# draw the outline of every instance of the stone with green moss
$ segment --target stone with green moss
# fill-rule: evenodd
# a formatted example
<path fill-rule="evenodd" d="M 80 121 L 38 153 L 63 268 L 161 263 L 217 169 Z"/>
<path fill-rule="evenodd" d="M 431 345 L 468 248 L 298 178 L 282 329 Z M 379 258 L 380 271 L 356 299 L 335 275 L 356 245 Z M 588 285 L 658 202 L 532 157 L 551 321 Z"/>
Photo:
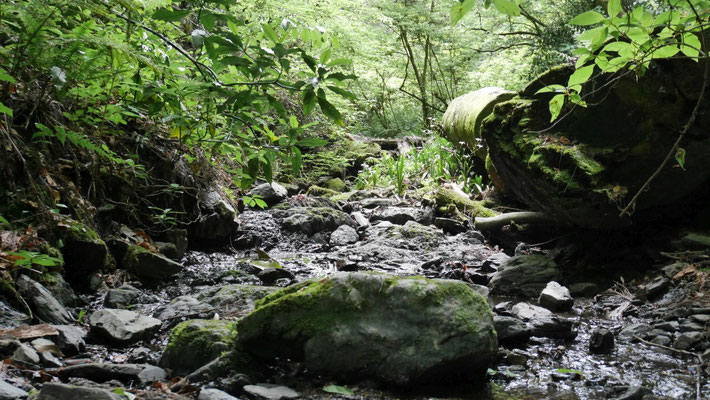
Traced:
<path fill-rule="evenodd" d="M 340 193 L 336 191 L 328 188 L 327 188 L 314 185 L 309 187 L 307 191 L 307 195 L 312 196 L 328 197 L 332 197 L 337 195 Z"/>
<path fill-rule="evenodd" d="M 333 376 L 339 379 L 372 379 L 399 386 L 447 382 L 483 382 L 489 364 L 497 351 L 497 340 L 490 309 L 486 301 L 463 282 L 450 280 L 431 280 L 421 277 L 406 278 L 370 273 L 340 273 L 325 279 L 308 281 L 283 289 L 265 297 L 256 304 L 256 310 L 238 322 L 234 347 L 246 351 L 254 357 L 267 361 L 277 358 L 303 361 L 305 368 L 312 373 Z"/>
<path fill-rule="evenodd" d="M 356 227 L 356 223 L 345 212 L 328 207 L 291 207 L 293 208 L 275 210 L 273 214 L 276 218 L 282 219 L 282 224 L 285 229 L 292 232 L 298 232 L 310 235 L 323 231 L 331 231 L 336 229 L 342 225 L 348 225 L 352 227 Z"/>
<path fill-rule="evenodd" d="M 111 260 L 107 245 L 95 231 L 88 226 L 77 222 L 72 223 L 60 228 L 59 236 L 62 242 L 61 252 L 64 260 L 64 266 L 67 276 L 70 281 L 83 281 L 86 277 L 92 273 L 107 270 L 111 264 Z"/>
<path fill-rule="evenodd" d="M 329 180 L 324 184 L 325 188 L 338 192 L 343 192 L 346 188 L 346 186 L 342 179 L 338 178 L 334 178 Z"/>
<path fill-rule="evenodd" d="M 444 209 L 449 206 L 453 206 L 461 212 L 473 217 L 490 217 L 498 215 L 498 213 L 486 207 L 482 202 L 474 201 L 452 189 L 442 186 L 437 189 L 435 196 L 435 201 L 437 206 Z"/>
<path fill-rule="evenodd" d="M 186 375 L 213 360 L 229 349 L 230 337 L 234 323 L 229 321 L 209 320 L 188 320 L 179 324 L 172 330 L 168 344 L 160 359 L 159 365 L 164 368 L 171 369 L 174 375 Z"/>
<path fill-rule="evenodd" d="M 183 270 L 182 264 L 176 262 L 158 253 L 154 253 L 143 247 L 136 245 L 129 245 L 122 260 L 122 266 L 127 270 L 145 282 L 151 284 L 159 283 Z"/>

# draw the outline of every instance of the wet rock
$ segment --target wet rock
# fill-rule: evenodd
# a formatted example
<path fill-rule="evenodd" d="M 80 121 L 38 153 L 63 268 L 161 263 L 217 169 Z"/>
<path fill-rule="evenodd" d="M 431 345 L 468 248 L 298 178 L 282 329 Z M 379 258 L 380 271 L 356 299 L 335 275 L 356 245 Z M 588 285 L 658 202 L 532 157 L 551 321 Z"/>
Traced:
<path fill-rule="evenodd" d="M 357 226 L 361 228 L 365 228 L 370 226 L 370 223 L 368 219 L 360 212 L 354 212 L 349 216 L 356 222 Z"/>
<path fill-rule="evenodd" d="M 81 299 L 76 294 L 70 284 L 65 281 L 61 274 L 57 273 L 45 273 L 43 277 L 44 285 L 61 305 L 65 307 L 76 307 L 83 304 Z"/>
<path fill-rule="evenodd" d="M 269 400 L 292 399 L 300 397 L 299 393 L 287 387 L 283 386 L 268 384 L 260 384 L 256 385 L 247 385 L 243 387 L 244 391 L 259 398 Z"/>
<path fill-rule="evenodd" d="M 535 318 L 529 322 L 532 336 L 569 340 L 573 339 L 577 336 L 577 332 L 573 330 L 574 326 L 573 321 L 564 318 L 554 317 Z"/>
<path fill-rule="evenodd" d="M 60 233 L 64 245 L 61 250 L 64 259 L 67 276 L 70 282 L 80 282 L 84 283 L 84 278 L 94 272 L 99 272 L 104 270 L 107 266 L 109 258 L 108 248 L 106 244 L 94 230 L 87 226 L 76 222 L 67 227 L 64 227 Z"/>
<path fill-rule="evenodd" d="M 272 206 L 275 204 L 279 203 L 288 197 L 288 191 L 286 188 L 275 182 L 269 183 L 262 183 L 261 185 L 257 186 L 249 192 L 249 196 L 260 197 L 267 205 Z"/>
<path fill-rule="evenodd" d="M 670 286 L 670 281 L 663 277 L 658 277 L 648 284 L 644 286 L 645 293 L 648 299 L 654 299 L 659 297 L 667 292 L 667 291 Z"/>
<path fill-rule="evenodd" d="M 214 307 L 197 299 L 198 298 L 188 295 L 184 296 L 179 296 L 166 305 L 158 307 L 153 314 L 154 317 L 164 321 L 171 321 L 182 318 L 210 318 L 214 312 Z"/>
<path fill-rule="evenodd" d="M 119 345 L 126 345 L 140 341 L 149 337 L 159 329 L 161 325 L 161 321 L 154 318 L 141 315 L 129 310 L 111 309 L 103 309 L 93 313 L 89 318 L 90 334 L 100 340 L 106 341 L 110 344 Z"/>
<path fill-rule="evenodd" d="M 16 310 L 3 301 L 0 297 L 0 329 L 10 329 L 15 328 L 29 321 L 30 317 L 27 315 Z"/>
<path fill-rule="evenodd" d="M 238 227 L 235 210 L 231 203 L 223 196 L 218 189 L 210 189 L 202 193 L 200 197 L 200 202 L 204 211 L 199 218 L 188 226 L 188 234 L 190 239 L 205 244 L 213 246 L 218 243 L 231 237 Z"/>
<path fill-rule="evenodd" d="M 25 275 L 22 275 L 16 279 L 16 285 L 19 291 L 32 307 L 36 315 L 45 322 L 56 324 L 69 324 L 73 319 L 69 313 L 52 295 L 45 287 Z"/>
<path fill-rule="evenodd" d="M 660 323 L 659 323 L 654 326 L 657 330 L 658 329 L 669 332 L 674 332 L 679 330 L 680 326 L 678 322 L 676 321 L 665 321 Z"/>
<path fill-rule="evenodd" d="M 344 378 L 370 378 L 397 385 L 409 385 L 450 380 L 458 382 L 483 380 L 489 363 L 496 353 L 497 344 L 490 310 L 482 297 L 460 281 L 403 278 L 386 275 L 358 273 L 338 273 L 326 279 L 306 281 L 289 287 L 266 297 L 256 310 L 238 322 L 236 346 L 247 351 L 256 358 L 271 360 L 275 357 L 302 360 L 306 369 L 312 373 L 338 376 Z"/>
<path fill-rule="evenodd" d="M 623 386 L 612 388 L 612 400 L 641 400 L 647 395 L 652 394 L 651 390 L 641 386 Z"/>
<path fill-rule="evenodd" d="M 175 245 L 171 243 L 163 242 L 155 242 L 154 244 L 160 254 L 170 259 L 175 261 L 181 258 Z"/>
<path fill-rule="evenodd" d="M 291 232 L 297 232 L 310 235 L 323 231 L 332 231 L 343 225 L 355 227 L 356 223 L 344 212 L 328 207 L 296 207 L 283 210 L 274 210 L 273 215 L 277 218 L 281 218 L 284 229 Z"/>
<path fill-rule="evenodd" d="M 15 350 L 12 356 L 12 360 L 21 364 L 29 366 L 35 365 L 35 366 L 40 364 L 40 357 L 38 353 L 30 346 L 23 343 L 18 346 Z"/>
<path fill-rule="evenodd" d="M 108 308 L 127 308 L 136 304 L 158 302 L 157 298 L 146 295 L 140 290 L 130 285 L 125 284 L 118 288 L 110 289 L 107 293 L 104 299 L 104 306 Z"/>
<path fill-rule="evenodd" d="M 166 380 L 168 374 L 161 368 L 146 364 L 120 364 L 98 363 L 88 363 L 76 365 L 68 366 L 59 371 L 60 378 L 64 380 L 71 378 L 83 378 L 100 383 L 112 380 L 117 380 L 126 383 L 137 382 L 143 385 L 158 381 Z"/>
<path fill-rule="evenodd" d="M 672 347 L 679 350 L 688 350 L 698 343 L 702 341 L 704 337 L 703 332 L 685 332 L 678 336 L 674 342 Z"/>
<path fill-rule="evenodd" d="M 31 345 L 37 352 L 42 353 L 47 352 L 52 353 L 58 356 L 63 357 L 64 355 L 58 346 L 52 341 L 45 338 L 38 338 L 31 341 Z"/>
<path fill-rule="evenodd" d="M 510 301 L 504 301 L 506 302 L 501 302 L 495 305 L 493 310 L 496 314 L 506 316 L 512 316 L 512 308 L 514 305 L 514 303 Z"/>
<path fill-rule="evenodd" d="M 534 254 L 513 257 L 503 264 L 493 276 L 490 283 L 491 295 L 520 295 L 535 299 L 546 286 L 548 282 L 553 281 L 560 280 L 561 274 L 555 262 L 546 256 Z"/>
<path fill-rule="evenodd" d="M 138 245 L 131 245 L 128 248 L 122 262 L 123 267 L 143 281 L 150 284 L 154 284 L 161 283 L 172 276 L 183 270 L 183 265 L 167 258 L 159 254 L 154 253 Z"/>
<path fill-rule="evenodd" d="M 464 232 L 468 230 L 464 220 L 460 220 L 449 218 L 438 217 L 434 219 L 434 225 L 442 230 L 446 233 L 452 234 L 456 234 Z"/>
<path fill-rule="evenodd" d="M 592 297 L 600 292 L 599 286 L 595 283 L 589 282 L 581 282 L 570 285 L 569 289 L 572 296 Z"/>
<path fill-rule="evenodd" d="M 472 283 L 470 283 L 467 285 L 477 293 L 481 295 L 484 299 L 488 300 L 490 290 L 485 286 L 483 285 Z"/>
<path fill-rule="evenodd" d="M 357 203 L 363 208 L 369 209 L 373 209 L 379 207 L 387 207 L 392 205 L 393 203 L 392 199 L 386 198 L 371 198 L 367 199 L 363 199 Z"/>
<path fill-rule="evenodd" d="M 334 231 L 332 233 L 330 237 L 330 245 L 335 246 L 341 246 L 354 243 L 359 240 L 359 236 L 356 230 L 352 226 L 344 225 L 339 227 Z"/>
<path fill-rule="evenodd" d="M 221 287 L 208 289 L 197 294 L 197 299 L 202 302 L 208 304 L 214 308 L 215 312 L 223 313 L 227 311 L 232 315 L 237 315 L 241 316 L 254 309 L 254 302 L 274 292 L 278 288 L 259 286 L 235 284 Z"/>
<path fill-rule="evenodd" d="M 10 384 L 1 379 L 0 380 L 0 400 L 10 400 L 23 399 L 29 397 L 29 393 Z"/>
<path fill-rule="evenodd" d="M 504 345 L 513 345 L 522 344 L 530 340 L 531 332 L 526 323 L 514 317 L 495 315 L 494 320 L 495 328 L 497 333 L 499 342 Z"/>
<path fill-rule="evenodd" d="M 484 270 L 484 272 L 496 272 L 500 266 L 508 262 L 512 258 L 506 254 L 502 252 L 498 252 L 491 255 L 484 260 L 482 267 Z"/>
<path fill-rule="evenodd" d="M 710 248 L 710 236 L 708 235 L 697 233 L 688 233 L 680 240 L 680 244 L 683 249 L 692 250 L 704 250 Z"/>
<path fill-rule="evenodd" d="M 295 279 L 295 275 L 287 270 L 283 268 L 265 268 L 256 275 L 261 280 L 263 284 L 269 286 L 274 285 L 277 281 L 282 280 L 286 280 L 289 282 Z"/>
<path fill-rule="evenodd" d="M 583 375 L 578 371 L 555 371 L 550 374 L 552 380 L 557 382 L 564 381 L 574 381 L 581 380 Z"/>
<path fill-rule="evenodd" d="M 529 303 L 520 302 L 514 305 L 511 310 L 512 315 L 520 319 L 525 321 L 529 321 L 535 319 L 551 317 L 553 316 L 553 313 L 547 309 L 529 304 Z"/>
<path fill-rule="evenodd" d="M 696 314 L 690 316 L 689 319 L 694 322 L 701 324 L 709 324 L 710 322 L 710 314 Z"/>
<path fill-rule="evenodd" d="M 182 258 L 187 250 L 188 244 L 188 233 L 186 229 L 171 229 L 163 234 L 162 237 L 163 241 L 170 243 L 174 245 L 176 250 L 175 259 L 178 260 Z"/>
<path fill-rule="evenodd" d="M 68 356 L 73 356 L 85 351 L 86 350 L 85 341 L 87 334 L 82 328 L 71 325 L 52 325 L 59 333 L 57 340 L 59 347 L 64 354 Z"/>
<path fill-rule="evenodd" d="M 172 331 L 168 344 L 159 361 L 160 366 L 171 370 L 174 375 L 186 375 L 220 356 L 222 352 L 228 350 L 227 342 L 233 323 L 227 321 L 209 320 L 188 320 L 177 325 Z"/>
<path fill-rule="evenodd" d="M 628 340 L 632 339 L 636 336 L 643 338 L 653 329 L 649 324 L 643 323 L 635 323 L 629 325 L 622 329 L 619 333 L 619 338 L 622 338 Z"/>
<path fill-rule="evenodd" d="M 429 209 L 416 208 L 412 207 L 387 207 L 375 211 L 371 216 L 371 221 L 387 221 L 394 224 L 403 225 L 409 221 L 414 221 L 424 225 L 428 225 L 432 223 L 434 217 L 433 210 Z"/>
<path fill-rule="evenodd" d="M 650 340 L 651 343 L 658 344 L 664 346 L 668 346 L 672 343 L 672 339 L 669 336 L 665 335 L 657 335 Z"/>
<path fill-rule="evenodd" d="M 614 345 L 614 334 L 607 329 L 603 328 L 596 328 L 592 333 L 589 340 L 589 352 L 593 354 L 609 354 L 613 351 Z"/>
<path fill-rule="evenodd" d="M 40 354 L 42 361 L 42 365 L 46 368 L 58 368 L 63 366 L 63 364 L 61 360 L 51 352 L 46 351 L 41 353 Z"/>
<path fill-rule="evenodd" d="M 572 298 L 568 289 L 556 282 L 550 281 L 540 295 L 538 302 L 544 307 L 553 311 L 565 311 L 571 309 L 574 303 Z"/>
<path fill-rule="evenodd" d="M 42 387 L 38 394 L 36 400 L 74 400 L 78 399 L 85 400 L 124 400 L 126 398 L 110 391 L 98 388 L 83 387 L 56 383 L 45 383 Z"/>
<path fill-rule="evenodd" d="M 679 329 L 681 332 L 702 331 L 703 331 L 705 327 L 704 324 L 699 323 L 692 321 L 686 321 L 680 325 Z"/>
<path fill-rule="evenodd" d="M 217 389 L 201 389 L 197 400 L 238 400 L 237 398 L 230 395 L 229 394 Z"/>

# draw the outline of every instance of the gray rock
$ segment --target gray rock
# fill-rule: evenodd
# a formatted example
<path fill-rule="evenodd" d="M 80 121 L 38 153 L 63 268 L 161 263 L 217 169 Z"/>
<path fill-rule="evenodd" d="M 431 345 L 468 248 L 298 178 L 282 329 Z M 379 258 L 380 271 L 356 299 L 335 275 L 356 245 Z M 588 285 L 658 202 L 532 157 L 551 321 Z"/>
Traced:
<path fill-rule="evenodd" d="M 442 230 L 446 233 L 452 234 L 456 234 L 461 233 L 467 231 L 467 225 L 464 221 L 450 218 L 436 217 L 434 220 L 434 225 Z"/>
<path fill-rule="evenodd" d="M 548 309 L 554 311 L 565 311 L 571 309 L 574 303 L 569 291 L 567 288 L 554 281 L 550 281 L 540 295 L 538 300 L 539 304 Z"/>
<path fill-rule="evenodd" d="M 263 399 L 269 400 L 292 399 L 300 397 L 299 393 L 287 387 L 283 386 L 268 384 L 259 384 L 257 385 L 247 385 L 243 387 L 243 390 L 248 393 Z"/>
<path fill-rule="evenodd" d="M 277 218 L 282 219 L 282 224 L 284 229 L 291 232 L 297 232 L 310 235 L 323 231 L 332 231 L 343 225 L 348 225 L 352 227 L 356 227 L 356 223 L 344 212 L 328 207 L 294 207 L 283 210 L 274 210 L 273 215 Z"/>
<path fill-rule="evenodd" d="M 274 205 L 284 200 L 288 196 L 288 192 L 286 188 L 275 182 L 270 183 L 264 183 L 253 188 L 249 193 L 250 196 L 258 196 L 270 206 Z"/>
<path fill-rule="evenodd" d="M 65 355 L 69 356 L 73 356 L 85 351 L 86 350 L 85 341 L 87 334 L 85 330 L 79 327 L 71 325 L 52 325 L 59 332 L 58 339 L 58 346 Z"/>
<path fill-rule="evenodd" d="M 69 324 L 73 319 L 69 313 L 53 296 L 45 287 L 31 279 L 25 275 L 22 275 L 16 279 L 16 283 L 18 290 L 31 305 L 37 316 L 44 321 L 53 324 Z"/>
<path fill-rule="evenodd" d="M 644 286 L 645 291 L 647 299 L 654 299 L 666 293 L 670 286 L 670 281 L 663 277 L 658 277 L 648 284 Z"/>
<path fill-rule="evenodd" d="M 503 264 L 493 276 L 489 285 L 492 295 L 509 295 L 513 296 L 517 295 L 524 296 L 535 299 L 546 286 L 548 282 L 553 281 L 560 280 L 561 274 L 555 262 L 546 256 L 534 254 L 513 257 Z"/>
<path fill-rule="evenodd" d="M 570 285 L 569 289 L 572 296 L 592 297 L 600 292 L 599 286 L 595 283 L 591 282 L 581 282 Z"/>
<path fill-rule="evenodd" d="M 183 270 L 183 265 L 172 260 L 162 255 L 154 253 L 138 245 L 132 245 L 128 247 L 122 261 L 122 266 L 143 281 L 150 284 L 162 283 L 167 279 Z"/>
<path fill-rule="evenodd" d="M 371 216 L 371 221 L 387 221 L 394 224 L 403 225 L 409 221 L 414 221 L 424 225 L 428 225 L 432 223 L 434 217 L 433 210 L 429 209 L 416 208 L 412 207 L 387 207 L 375 211 Z"/>
<path fill-rule="evenodd" d="M 469 283 L 468 286 L 483 297 L 484 299 L 488 300 L 490 290 L 485 286 L 477 284 Z"/>
<path fill-rule="evenodd" d="M 52 294 L 57 301 L 64 307 L 76 307 L 82 305 L 82 301 L 76 294 L 72 287 L 64 279 L 60 273 L 53 273 L 49 274 L 46 274 L 44 280 L 45 286 Z"/>
<path fill-rule="evenodd" d="M 52 341 L 45 338 L 38 338 L 31 341 L 32 346 L 38 353 L 48 352 L 52 353 L 58 356 L 63 357 L 64 355 L 58 346 Z"/>
<path fill-rule="evenodd" d="M 698 343 L 703 340 L 704 336 L 703 332 L 685 332 L 678 336 L 673 344 L 673 348 L 680 350 L 688 350 Z"/>
<path fill-rule="evenodd" d="M 651 394 L 652 392 L 651 390 L 641 386 L 630 386 L 626 387 L 615 388 L 619 392 L 618 396 L 614 397 L 613 396 L 613 400 L 642 400 L 647 395 Z"/>
<path fill-rule="evenodd" d="M 361 207 L 368 209 L 373 209 L 379 207 L 386 207 L 392 205 L 393 203 L 392 199 L 386 198 L 370 198 L 368 199 L 364 199 L 358 202 Z"/>
<path fill-rule="evenodd" d="M 556 317 L 545 317 L 541 318 L 532 319 L 529 324 L 532 336 L 569 340 L 573 339 L 577 336 L 577 332 L 573 330 L 574 326 L 572 321 L 568 319 Z"/>
<path fill-rule="evenodd" d="M 643 323 L 635 323 L 627 326 L 620 331 L 618 337 L 628 340 L 636 336 L 643 338 L 653 329 L 649 324 Z"/>
<path fill-rule="evenodd" d="M 230 395 L 220 390 L 216 389 L 201 389 L 197 400 L 238 400 L 237 398 Z"/>
<path fill-rule="evenodd" d="M 589 352 L 593 354 L 608 354 L 612 352 L 614 347 L 614 335 L 608 329 L 602 328 L 596 328 L 592 333 L 590 337 L 589 344 Z"/>
<path fill-rule="evenodd" d="M 221 241 L 230 238 L 238 228 L 238 224 L 236 218 L 236 211 L 232 205 L 221 193 L 219 189 L 211 189 L 203 192 L 200 196 L 200 201 L 201 205 L 204 210 L 199 219 L 188 226 L 188 234 L 191 240 L 193 239 L 199 242 L 209 242 L 214 245 L 213 241 Z"/>
<path fill-rule="evenodd" d="M 161 321 L 151 317 L 144 316 L 128 310 L 110 309 L 103 309 L 93 313 L 89 318 L 90 334 L 95 337 L 116 345 L 126 345 L 134 343 L 149 337 L 157 331 L 161 325 Z"/>
<path fill-rule="evenodd" d="M 171 229 L 163 234 L 162 237 L 163 240 L 174 245 L 177 252 L 176 255 L 176 259 L 181 259 L 184 255 L 187 250 L 188 244 L 188 236 L 187 230 L 183 229 Z"/>
<path fill-rule="evenodd" d="M 256 275 L 261 280 L 263 284 L 269 286 L 274 285 L 278 281 L 284 279 L 289 281 L 289 282 L 295 279 L 295 275 L 286 269 L 282 268 L 268 267 L 270 268 L 265 268 Z"/>
<path fill-rule="evenodd" d="M 514 305 L 511 310 L 512 315 L 524 321 L 529 321 L 535 319 L 552 317 L 553 313 L 547 309 L 529 304 L 529 303 L 520 302 Z"/>
<path fill-rule="evenodd" d="M 665 321 L 660 323 L 659 323 L 654 326 L 657 330 L 658 329 L 669 332 L 674 332 L 679 330 L 680 326 L 680 324 L 676 321 Z"/>
<path fill-rule="evenodd" d="M 395 277 L 390 275 L 340 272 L 326 279 L 306 281 L 289 287 L 273 294 L 256 310 L 238 322 L 235 348 L 247 351 L 254 357 L 270 360 L 275 357 L 290 358 L 303 361 L 306 369 L 314 374 L 334 375 L 341 378 L 369 378 L 396 385 L 405 386 L 430 382 L 460 381 L 479 382 L 484 379 L 488 366 L 497 351 L 497 342 L 490 310 L 484 299 L 461 281 Z"/>
<path fill-rule="evenodd" d="M 40 353 L 40 354 L 42 361 L 42 365 L 47 368 L 58 368 L 63 366 L 63 364 L 61 360 L 51 352 L 47 351 L 43 352 Z"/>
<path fill-rule="evenodd" d="M 159 253 L 168 258 L 177 261 L 181 258 L 176 247 L 173 243 L 163 242 L 157 241 L 159 242 L 154 242 L 155 247 L 158 249 Z"/>
<path fill-rule="evenodd" d="M 0 299 L 0 330 L 12 329 L 25 324 L 31 320 L 29 316 L 16 310 Z"/>
<path fill-rule="evenodd" d="M 274 287 L 269 287 L 237 284 L 233 284 L 220 287 L 212 288 L 202 291 L 197 294 L 197 299 L 212 306 L 214 311 L 222 314 L 228 311 L 231 315 L 242 316 L 254 310 L 254 302 L 272 293 L 278 289 Z"/>
<path fill-rule="evenodd" d="M 169 342 L 159 361 L 161 367 L 172 370 L 173 374 L 183 376 L 188 374 L 218 357 L 223 352 L 229 349 L 227 344 L 233 323 L 228 321 L 210 320 L 189 320 L 181 323 L 172 330 Z"/>
<path fill-rule="evenodd" d="M 705 324 L 700 323 L 693 321 L 686 321 L 680 325 L 679 329 L 681 332 L 702 331 L 705 329 Z"/>
<path fill-rule="evenodd" d="M 16 348 L 11 358 L 16 362 L 26 365 L 40 365 L 40 357 L 38 353 L 30 346 L 24 343 Z"/>
<path fill-rule="evenodd" d="M 23 399 L 30 395 L 29 393 L 10 384 L 1 379 L 0 380 L 0 400 L 10 400 Z"/>
<path fill-rule="evenodd" d="M 110 289 L 106 294 L 104 301 L 104 306 L 108 308 L 126 308 L 137 304 L 154 303 L 160 300 L 154 296 L 147 295 L 140 290 L 130 285 L 125 284 L 118 288 Z"/>
<path fill-rule="evenodd" d="M 333 246 L 341 246 L 354 243 L 359 240 L 359 236 L 357 232 L 353 227 L 346 225 L 342 225 L 332 232 L 330 238 L 330 244 Z"/>
<path fill-rule="evenodd" d="M 658 335 L 649 341 L 652 343 L 658 344 L 664 346 L 668 346 L 672 343 L 672 339 L 669 336 L 665 335 Z"/>
<path fill-rule="evenodd" d="M 689 319 L 694 322 L 702 324 L 709 324 L 710 322 L 710 314 L 696 314 L 690 316 Z"/>
<path fill-rule="evenodd" d="M 167 373 L 161 368 L 146 364 L 121 364 L 99 363 L 88 363 L 68 366 L 59 371 L 60 378 L 64 380 L 71 378 L 83 378 L 100 383 L 112 380 L 117 380 L 126 383 L 136 382 L 142 385 L 148 384 L 157 381 L 164 381 L 167 377 Z"/>
<path fill-rule="evenodd" d="M 495 315 L 494 320 L 495 328 L 497 333 L 499 342 L 505 345 L 518 345 L 526 342 L 530 339 L 531 331 L 525 322 L 513 317 Z"/>
<path fill-rule="evenodd" d="M 36 399 L 37 400 L 125 400 L 125 397 L 119 395 L 104 389 L 84 387 L 55 383 L 45 383 L 42 387 Z"/>
<path fill-rule="evenodd" d="M 210 318 L 214 312 L 214 307 L 208 304 L 203 302 L 192 296 L 187 295 L 178 297 L 166 305 L 158 307 L 153 314 L 154 317 L 164 321 L 170 321 L 178 319 L 205 318 Z"/>
<path fill-rule="evenodd" d="M 365 228 L 370 226 L 370 223 L 368 219 L 360 212 L 354 212 L 350 214 L 351 218 L 355 221 L 358 227 Z"/>

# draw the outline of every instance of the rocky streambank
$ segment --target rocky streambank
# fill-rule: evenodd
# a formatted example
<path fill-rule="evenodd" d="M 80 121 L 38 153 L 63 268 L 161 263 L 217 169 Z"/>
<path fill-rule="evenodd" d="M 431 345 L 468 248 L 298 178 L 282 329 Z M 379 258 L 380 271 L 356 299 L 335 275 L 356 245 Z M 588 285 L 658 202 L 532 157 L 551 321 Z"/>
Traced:
<path fill-rule="evenodd" d="M 114 258 L 121 268 L 76 280 L 84 285 L 73 288 L 55 274 L 53 283 L 27 274 L 18 279 L 18 290 L 29 302 L 27 311 L 2 303 L 0 351 L 5 360 L 0 371 L 0 399 L 127 399 L 414 398 L 620 398 L 692 398 L 710 393 L 708 382 L 710 299 L 706 289 L 708 242 L 702 234 L 679 235 L 674 251 L 658 254 L 655 263 L 624 271 L 582 272 L 553 241 L 545 245 L 521 243 L 501 250 L 486 233 L 476 231 L 464 213 L 476 206 L 463 200 L 446 204 L 444 195 L 411 199 L 378 196 L 378 192 L 352 191 L 327 198 L 291 193 L 277 185 L 265 184 L 258 194 L 271 205 L 267 210 L 247 209 L 236 215 L 226 202 L 212 201 L 213 212 L 194 230 L 168 232 L 161 241 L 148 240 L 138 231 L 124 226 L 105 242 L 106 253 L 89 252 L 95 238 L 74 245 L 77 260 Z M 186 252 L 188 236 L 209 237 L 214 233 L 230 236 L 230 250 Z"/>

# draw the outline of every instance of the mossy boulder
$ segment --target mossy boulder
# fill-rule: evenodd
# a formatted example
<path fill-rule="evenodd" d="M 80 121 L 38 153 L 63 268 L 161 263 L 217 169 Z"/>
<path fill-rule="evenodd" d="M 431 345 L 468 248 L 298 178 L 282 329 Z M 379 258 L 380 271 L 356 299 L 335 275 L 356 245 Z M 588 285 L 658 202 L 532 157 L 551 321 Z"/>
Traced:
<path fill-rule="evenodd" d="M 344 181 L 342 179 L 338 178 L 334 178 L 325 182 L 324 186 L 328 189 L 338 192 L 342 192 L 346 190 L 346 185 Z"/>
<path fill-rule="evenodd" d="M 63 244 L 61 251 L 64 261 L 64 267 L 68 281 L 83 283 L 91 273 L 103 271 L 107 269 L 111 266 L 110 257 L 107 245 L 95 231 L 88 226 L 77 222 L 73 222 L 62 227 L 59 234 Z"/>
<path fill-rule="evenodd" d="M 229 321 L 209 320 L 188 320 L 179 324 L 172 330 L 168 344 L 159 361 L 160 366 L 171 370 L 174 375 L 185 375 L 190 373 L 218 357 L 225 351 L 229 349 L 230 335 L 234 323 Z"/>
<path fill-rule="evenodd" d="M 644 76 L 638 79 L 633 74 L 621 77 L 602 75 L 584 86 L 588 107 L 565 107 L 559 120 L 551 125 L 549 107 L 550 94 L 535 95 L 536 91 L 549 84 L 566 84 L 574 68 L 570 66 L 557 67 L 542 75 L 514 98 L 496 105 L 481 127 L 481 134 L 488 146 L 491 165 L 495 166 L 496 177 L 505 187 L 506 192 L 511 193 L 533 210 L 542 211 L 564 222 L 588 228 L 616 229 L 633 223 L 672 219 L 697 209 L 696 204 L 704 199 L 710 184 L 710 171 L 705 164 L 710 155 L 710 142 L 707 138 L 710 122 L 702 113 L 695 120 L 681 146 L 686 152 L 684 169 L 669 163 L 639 198 L 632 217 L 620 216 L 620 212 L 661 164 L 686 124 L 698 99 L 702 78 L 702 65 L 689 60 L 668 60 L 652 64 Z M 706 99 L 699 109 L 709 109 L 710 100 Z M 606 85 L 613 78 L 614 85 Z"/>
<path fill-rule="evenodd" d="M 152 252 L 145 248 L 138 245 L 129 245 L 122 259 L 122 266 L 143 281 L 149 284 L 155 284 L 159 283 L 183 270 L 182 264 L 176 262 L 160 254 Z"/>
<path fill-rule="evenodd" d="M 309 373 L 333 376 L 341 381 L 372 379 L 398 386 L 448 382 L 483 382 L 489 364 L 498 349 L 491 311 L 486 301 L 463 282 L 450 280 L 430 280 L 420 277 L 404 278 L 380 274 L 358 273 L 339 273 L 326 279 L 306 281 L 271 294 L 258 302 L 256 310 L 238 322 L 234 347 L 267 362 L 276 358 L 302 361 Z"/>
<path fill-rule="evenodd" d="M 466 196 L 458 191 L 444 186 L 440 186 L 435 193 L 434 198 L 437 207 L 446 214 L 451 213 L 448 208 L 453 207 L 460 212 L 473 217 L 490 217 L 498 215 L 498 213 L 486 207 L 483 202 L 471 200 Z"/>

